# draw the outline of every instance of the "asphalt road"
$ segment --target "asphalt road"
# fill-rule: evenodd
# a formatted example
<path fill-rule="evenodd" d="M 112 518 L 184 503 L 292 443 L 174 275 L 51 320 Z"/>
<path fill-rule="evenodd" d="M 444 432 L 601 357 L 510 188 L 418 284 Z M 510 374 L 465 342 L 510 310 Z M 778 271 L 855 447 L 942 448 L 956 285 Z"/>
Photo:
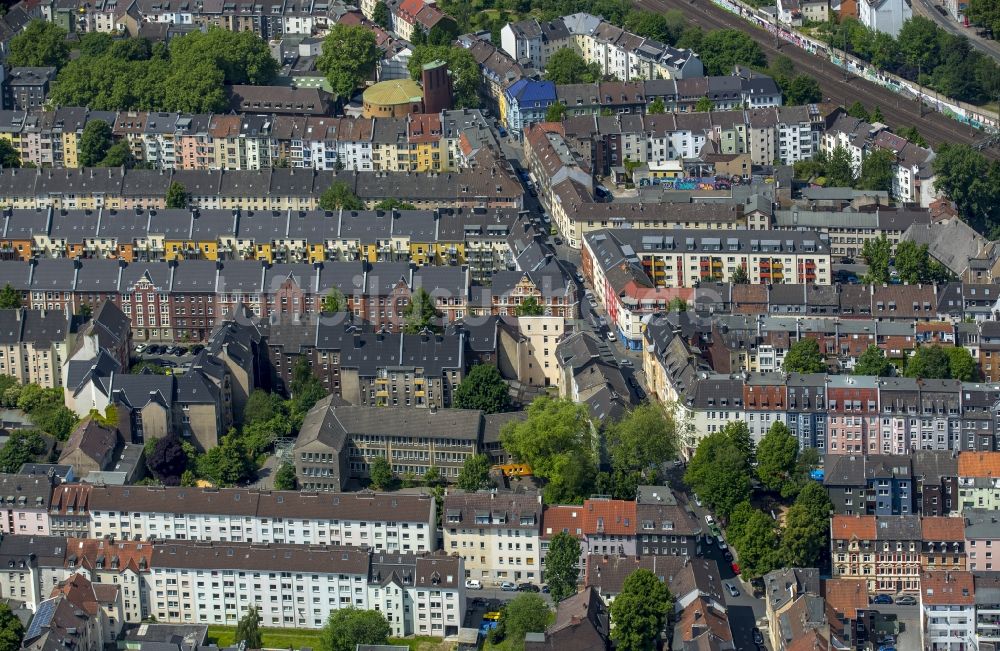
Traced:
<path fill-rule="evenodd" d="M 942 15 L 935 7 L 941 5 L 928 0 L 913 0 L 912 7 L 914 13 L 928 17 L 949 33 L 960 36 L 966 37 L 972 46 L 991 57 L 1000 62 L 1000 45 L 996 42 L 978 36 L 975 32 L 975 28 L 967 27 L 956 22 L 949 16 Z"/>
<path fill-rule="evenodd" d="M 914 126 L 932 146 L 944 142 L 975 144 L 984 140 L 985 134 L 926 108 L 922 117 L 917 103 L 861 78 L 851 76 L 845 81 L 843 69 L 788 43 L 781 43 L 776 47 L 774 37 L 766 31 L 715 5 L 709 0 L 637 0 L 635 5 L 658 14 L 674 8 L 681 10 L 689 21 L 707 30 L 731 28 L 744 32 L 756 40 L 769 59 L 779 54 L 787 56 L 793 61 L 798 72 L 810 75 L 816 79 L 825 97 L 831 102 L 848 106 L 858 100 L 870 110 L 879 105 L 887 124 L 896 128 Z M 1000 160 L 1000 150 L 994 147 L 983 150 L 984 155 Z"/>

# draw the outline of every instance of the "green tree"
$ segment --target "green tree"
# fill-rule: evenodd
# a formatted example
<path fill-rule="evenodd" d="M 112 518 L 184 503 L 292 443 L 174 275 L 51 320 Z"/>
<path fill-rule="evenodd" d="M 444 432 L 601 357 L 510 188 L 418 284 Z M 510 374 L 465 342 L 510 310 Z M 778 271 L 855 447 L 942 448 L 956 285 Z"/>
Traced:
<path fill-rule="evenodd" d="M 865 277 L 866 282 L 873 284 L 882 284 L 889 281 L 889 263 L 891 258 L 892 246 L 885 234 L 881 234 L 878 238 L 865 240 L 862 250 L 862 254 L 868 266 L 868 271 Z"/>
<path fill-rule="evenodd" d="M 9 140 L 5 139 L 0 139 L 0 168 L 20 168 L 22 165 L 20 154 L 13 146 Z"/>
<path fill-rule="evenodd" d="M 766 57 L 757 42 L 744 32 L 736 29 L 721 29 L 710 32 L 701 39 L 699 54 L 703 62 L 706 75 L 726 75 L 731 74 L 735 66 L 739 65 L 752 68 L 763 69 L 767 64 Z"/>
<path fill-rule="evenodd" d="M 342 292 L 339 288 L 333 287 L 324 298 L 322 304 L 322 313 L 334 314 L 343 311 L 347 310 L 347 304 Z"/>
<path fill-rule="evenodd" d="M 712 433 L 701 440 L 685 472 L 684 480 L 700 498 L 723 517 L 727 517 L 738 504 L 748 500 L 751 494 L 751 483 L 752 469 L 744 453 L 733 444 L 732 434 L 735 429 L 747 426 L 741 421 L 728 424 L 722 431 Z"/>
<path fill-rule="evenodd" d="M 187 208 L 190 201 L 190 196 L 184 185 L 177 181 L 173 181 L 168 188 L 166 199 L 166 208 Z"/>
<path fill-rule="evenodd" d="M 696 112 L 711 112 L 714 108 L 714 104 L 710 98 L 705 96 L 698 100 L 694 106 L 693 111 Z"/>
<path fill-rule="evenodd" d="M 584 58 L 572 48 L 565 47 L 558 50 L 550 56 L 546 66 L 545 78 L 557 84 L 595 83 L 601 80 L 602 76 L 600 67 L 596 64 L 588 64 Z"/>
<path fill-rule="evenodd" d="M 391 490 L 395 486 L 396 478 L 388 461 L 384 456 L 378 456 L 370 462 L 369 473 L 372 485 L 378 490 Z"/>
<path fill-rule="evenodd" d="M 757 509 L 751 508 L 745 520 L 739 523 L 735 533 L 732 525 L 729 530 L 729 542 L 737 550 L 742 574 L 745 577 L 759 577 L 781 566 L 780 539 L 775 521 L 767 514 Z"/>
<path fill-rule="evenodd" d="M 545 122 L 560 122 L 564 119 L 567 106 L 561 102 L 555 102 L 547 108 Z"/>
<path fill-rule="evenodd" d="M 786 353 L 783 364 L 784 371 L 790 373 L 821 373 L 826 371 L 827 367 L 817 341 L 809 337 L 804 337 L 791 345 Z"/>
<path fill-rule="evenodd" d="M 789 105 L 803 105 L 821 102 L 823 98 L 822 92 L 815 78 L 808 75 L 798 75 L 792 79 L 785 93 L 785 102 Z"/>
<path fill-rule="evenodd" d="M 17 473 L 23 464 L 35 461 L 38 457 L 46 452 L 48 445 L 40 433 L 34 430 L 13 430 L 10 434 L 7 441 L 0 450 L 0 472 L 9 473 Z"/>
<path fill-rule="evenodd" d="M 545 309 L 534 296 L 529 296 L 520 303 L 515 309 L 516 315 L 520 317 L 525 316 L 539 316 L 544 315 Z"/>
<path fill-rule="evenodd" d="M 372 14 L 372 20 L 375 24 L 380 26 L 387 30 L 391 27 L 391 18 L 386 3 L 380 0 L 374 6 Z"/>
<path fill-rule="evenodd" d="M 125 139 L 111 145 L 108 149 L 104 158 L 96 164 L 100 167 L 122 167 L 129 169 L 135 167 L 136 162 L 129 144 Z"/>
<path fill-rule="evenodd" d="M 667 618 L 674 609 L 673 598 L 666 583 L 658 578 L 652 571 L 645 569 L 637 569 L 626 577 L 621 592 L 611 604 L 610 613 L 613 626 L 611 636 L 616 648 L 622 651 L 653 651 L 658 648 L 658 639 L 667 622 Z"/>
<path fill-rule="evenodd" d="M 847 110 L 848 115 L 866 122 L 870 121 L 870 116 L 867 110 L 860 101 L 855 101 Z"/>
<path fill-rule="evenodd" d="M 53 66 L 59 69 L 66 64 L 69 59 L 69 48 L 66 42 L 67 31 L 53 23 L 37 19 L 31 21 L 25 29 L 11 39 L 9 46 L 10 50 L 6 62 L 12 67 L 38 67 Z"/>
<path fill-rule="evenodd" d="M 439 332 L 442 313 L 435 307 L 435 302 L 425 288 L 420 287 L 406 306 L 403 313 L 404 321 L 404 332 L 412 334 L 418 333 L 426 329 Z"/>
<path fill-rule="evenodd" d="M 749 284 L 749 277 L 745 266 L 741 265 L 736 267 L 731 275 L 730 280 L 732 284 Z"/>
<path fill-rule="evenodd" d="M 878 149 L 865 156 L 862 162 L 861 171 L 858 181 L 859 189 L 891 192 L 894 175 L 895 155 L 892 151 L 885 149 Z"/>
<path fill-rule="evenodd" d="M 509 602 L 503 610 L 502 620 L 507 638 L 511 641 L 511 646 L 518 649 L 523 648 L 525 634 L 530 632 L 539 633 L 544 631 L 549 622 L 550 616 L 549 608 L 540 595 L 532 593 L 527 593 L 519 595 Z"/>
<path fill-rule="evenodd" d="M 671 25 L 664 14 L 638 10 L 628 12 L 623 26 L 626 30 L 644 37 L 653 39 L 663 43 L 672 44 L 676 38 Z"/>
<path fill-rule="evenodd" d="M 0 651 L 18 651 L 21 647 L 25 632 L 25 628 L 19 618 L 13 614 L 8 604 L 4 603 L 0 603 Z"/>
<path fill-rule="evenodd" d="M 237 85 L 243 84 L 258 85 L 268 85 L 278 73 L 279 64 L 271 55 L 267 42 L 249 30 L 233 31 L 211 26 L 207 31 L 195 31 L 178 38 L 171 39 L 169 43 L 169 59 L 175 69 L 195 70 L 203 64 L 219 70 L 223 75 L 222 84 Z"/>
<path fill-rule="evenodd" d="M 375 205 L 375 210 L 389 211 L 396 210 L 415 210 L 416 206 L 412 203 L 404 202 L 395 198 L 390 198 L 382 201 Z"/>
<path fill-rule="evenodd" d="M 321 634 L 321 644 L 320 648 L 324 651 L 354 651 L 358 645 L 387 645 L 392 628 L 380 612 L 373 610 L 362 610 L 350 607 L 336 609 L 331 612 Z"/>
<path fill-rule="evenodd" d="M 665 105 L 661 97 L 657 97 L 648 105 L 647 109 L 647 113 L 653 115 L 660 114 L 664 114 L 666 109 Z"/>
<path fill-rule="evenodd" d="M 95 166 L 105 158 L 112 143 L 112 131 L 107 122 L 98 119 L 88 121 L 83 130 L 80 140 L 78 151 L 78 159 L 80 167 L 90 167 Z"/>
<path fill-rule="evenodd" d="M 680 297 L 674 297 L 668 302 L 667 307 L 667 312 L 686 312 L 688 305 L 686 300 Z"/>
<path fill-rule="evenodd" d="M 297 490 L 298 483 L 294 465 L 288 462 L 280 464 L 275 475 L 274 486 L 275 490 Z"/>
<path fill-rule="evenodd" d="M 281 417 L 287 417 L 287 410 L 282 399 L 279 395 L 260 389 L 254 389 L 249 396 L 243 410 L 242 421 L 244 425 L 260 422 L 267 422 L 276 416 Z"/>
<path fill-rule="evenodd" d="M 877 346 L 873 344 L 868 347 L 858 358 L 853 370 L 852 374 L 862 376 L 888 377 L 893 375 L 895 368 L 892 363 L 887 360 L 882 350 Z"/>
<path fill-rule="evenodd" d="M 874 123 L 884 123 L 884 117 L 879 106 L 877 104 L 871 114 L 871 121 Z"/>
<path fill-rule="evenodd" d="M 320 400 L 328 394 L 322 383 L 312 372 L 308 359 L 304 358 L 298 360 L 293 368 L 293 376 L 290 385 L 292 397 L 289 403 L 289 409 L 292 413 L 293 419 L 299 418 L 307 412 Z"/>
<path fill-rule="evenodd" d="M 928 143 L 915 126 L 905 126 L 897 130 L 897 134 L 915 145 L 922 147 L 928 147 Z"/>
<path fill-rule="evenodd" d="M 671 412 L 659 402 L 648 402 L 637 406 L 627 413 L 621 420 L 606 425 L 605 438 L 612 471 L 621 475 L 640 474 L 646 481 L 653 482 L 658 481 L 658 473 L 665 463 L 677 457 L 679 448 L 677 428 Z M 634 494 L 630 496 L 615 496 L 621 499 L 634 499 Z"/>
<path fill-rule="evenodd" d="M 509 392 L 510 388 L 496 367 L 488 364 L 478 364 L 473 366 L 468 374 L 455 390 L 453 398 L 454 407 L 462 409 L 479 409 L 486 413 L 495 413 L 509 411 L 511 403 Z"/>
<path fill-rule="evenodd" d="M 481 75 L 480 69 L 470 50 L 464 48 L 447 45 L 421 45 L 415 48 L 408 64 L 408 70 L 413 80 L 420 80 L 423 65 L 437 60 L 446 61 L 448 71 L 451 77 L 454 100 L 456 108 L 475 108 L 481 105 L 479 94 Z"/>
<path fill-rule="evenodd" d="M 949 379 L 951 375 L 950 364 L 950 358 L 945 349 L 938 345 L 919 346 L 905 363 L 904 377 L 928 379 Z"/>
<path fill-rule="evenodd" d="M 579 564 L 581 549 L 579 541 L 569 533 L 561 531 L 552 536 L 546 556 L 545 573 L 545 580 L 550 589 L 553 601 L 557 603 L 569 596 L 575 594 L 580 571 Z"/>
<path fill-rule="evenodd" d="M 490 458 L 485 454 L 479 454 L 466 458 L 457 479 L 457 487 L 463 490 L 472 492 L 473 491 L 483 490 L 492 487 L 492 482 L 489 475 L 491 467 Z"/>
<path fill-rule="evenodd" d="M 787 512 L 781 543 L 781 556 L 784 563 L 792 567 L 816 567 L 821 565 L 828 551 L 829 518 L 832 506 L 826 491 L 819 482 L 811 481 L 804 485 L 794 503 Z"/>
<path fill-rule="evenodd" d="M 11 283 L 7 283 L 0 292 L 0 309 L 16 309 L 22 307 L 22 302 L 21 293 L 12 287 Z"/>
<path fill-rule="evenodd" d="M 331 186 L 324 191 L 321 196 L 319 202 L 319 208 L 326 211 L 349 210 L 355 211 L 363 210 L 365 206 L 346 182 L 340 181 L 335 181 Z"/>
<path fill-rule="evenodd" d="M 945 348 L 949 361 L 949 378 L 959 380 L 965 382 L 975 381 L 979 379 L 979 368 L 975 361 L 967 349 L 961 346 L 950 347 Z"/>
<path fill-rule="evenodd" d="M 845 148 L 838 146 L 829 154 L 825 171 L 827 186 L 836 187 L 853 187 L 855 180 L 851 155 Z"/>
<path fill-rule="evenodd" d="M 253 479 L 255 474 L 255 467 L 244 444 L 234 430 L 230 430 L 222 439 L 219 445 L 209 450 L 197 458 L 196 466 L 198 475 L 212 482 L 215 486 L 226 487 L 244 484 Z"/>
<path fill-rule="evenodd" d="M 910 240 L 903 240 L 896 247 L 895 261 L 894 266 L 903 282 L 914 284 L 919 283 L 935 283 L 947 280 L 950 273 L 945 267 L 930 257 L 927 244 L 918 244 Z"/>
<path fill-rule="evenodd" d="M 794 475 L 798 453 L 798 441 L 783 422 L 776 421 L 762 438 L 760 443 L 757 447 L 756 456 L 758 463 L 756 471 L 763 485 L 787 498 L 796 493 L 798 488 Z"/>
<path fill-rule="evenodd" d="M 591 428 L 585 405 L 542 395 L 532 402 L 527 411 L 527 418 L 520 421 L 510 421 L 503 426 L 500 437 L 504 449 L 519 461 L 531 465 L 535 476 L 546 481 L 544 492 L 547 503 L 579 503 L 587 494 L 595 473 Z"/>
<path fill-rule="evenodd" d="M 235 634 L 235 643 L 244 642 L 247 649 L 259 649 L 263 648 L 261 632 L 260 633 L 259 624 L 261 619 L 256 606 L 251 606 L 243 617 L 238 621 Z"/>
<path fill-rule="evenodd" d="M 359 25 L 336 24 L 330 31 L 324 41 L 321 54 L 316 61 L 316 68 L 326 76 L 334 93 L 344 99 L 350 98 L 354 92 L 366 79 L 370 78 L 380 57 L 380 53 L 374 33 L 366 27 Z"/>
<path fill-rule="evenodd" d="M 190 67 L 175 65 L 170 73 L 162 82 L 162 105 L 165 110 L 189 113 L 209 112 L 214 113 L 225 111 L 228 101 L 224 88 L 225 73 L 208 61 L 193 61 Z"/>
<path fill-rule="evenodd" d="M 942 143 L 937 150 L 932 165 L 935 176 L 935 190 L 943 193 L 955 203 L 962 218 L 976 229 L 987 233 L 1000 219 L 1000 163 L 987 161 L 983 154 L 964 144 Z"/>
<path fill-rule="evenodd" d="M 1000 37 L 1000 4 L 993 0 L 969 0 L 964 12 L 965 16 L 972 24 L 989 29 L 992 33 L 994 38 Z"/>

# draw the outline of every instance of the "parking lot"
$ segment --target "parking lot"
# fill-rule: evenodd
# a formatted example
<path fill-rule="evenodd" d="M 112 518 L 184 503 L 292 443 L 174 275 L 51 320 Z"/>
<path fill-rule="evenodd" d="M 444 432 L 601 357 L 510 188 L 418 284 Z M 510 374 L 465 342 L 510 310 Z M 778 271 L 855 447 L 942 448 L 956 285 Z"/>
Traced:
<path fill-rule="evenodd" d="M 204 346 L 197 344 L 191 347 L 175 344 L 138 344 L 133 347 L 133 363 L 142 362 L 163 367 L 170 372 L 181 372 L 188 369 L 194 357 Z"/>

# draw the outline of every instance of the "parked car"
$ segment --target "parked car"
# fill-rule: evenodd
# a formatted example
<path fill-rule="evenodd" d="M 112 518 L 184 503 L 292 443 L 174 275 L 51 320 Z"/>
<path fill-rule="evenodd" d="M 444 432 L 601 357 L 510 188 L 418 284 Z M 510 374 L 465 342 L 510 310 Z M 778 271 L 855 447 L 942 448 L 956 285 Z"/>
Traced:
<path fill-rule="evenodd" d="M 704 518 L 707 525 L 711 526 L 716 524 L 716 521 L 714 517 L 710 514 L 706 514 Z"/>
<path fill-rule="evenodd" d="M 693 494 L 693 499 L 695 503 L 698 507 L 702 507 L 703 505 L 700 499 L 697 494 Z"/>
<path fill-rule="evenodd" d="M 893 604 L 893 598 L 889 595 L 884 594 L 880 594 L 875 596 L 871 600 L 871 604 L 879 604 L 884 605 Z"/>
<path fill-rule="evenodd" d="M 728 591 L 733 598 L 740 596 L 740 591 L 731 583 L 727 583 L 726 586 Z"/>
<path fill-rule="evenodd" d="M 181 356 L 186 355 L 188 351 L 188 349 L 183 346 L 177 346 L 175 347 L 176 353 L 174 354 Z"/>
<path fill-rule="evenodd" d="M 896 605 L 908 606 L 917 605 L 917 599 L 912 595 L 899 595 L 895 600 Z"/>
<path fill-rule="evenodd" d="M 517 590 L 521 592 L 540 592 L 540 588 L 536 585 L 529 583 L 522 583 L 517 586 Z"/>
<path fill-rule="evenodd" d="M 578 283 L 583 284 L 585 281 L 584 276 L 580 273 L 576 273 L 575 277 Z"/>
<path fill-rule="evenodd" d="M 719 541 L 719 549 L 724 550 L 728 549 L 727 543 L 726 543 L 724 539 L 720 538 Z"/>
<path fill-rule="evenodd" d="M 470 579 L 465 581 L 465 588 L 471 590 L 478 590 L 482 589 L 482 584 L 480 580 Z"/>
<path fill-rule="evenodd" d="M 501 583 L 500 588 L 503 591 L 517 591 L 517 585 L 512 582 L 505 581 Z"/>
<path fill-rule="evenodd" d="M 562 245 L 563 243 L 563 241 L 561 237 L 557 236 L 553 240 L 556 245 Z"/>
<path fill-rule="evenodd" d="M 723 556 L 727 562 L 732 562 L 734 557 L 733 556 L 731 552 L 728 549 L 724 551 Z"/>
<path fill-rule="evenodd" d="M 741 569 L 738 563 L 732 562 L 731 564 L 731 568 L 736 575 L 740 575 L 741 573 Z"/>
<path fill-rule="evenodd" d="M 529 195 L 534 198 L 537 198 L 537 192 L 534 188 L 530 188 L 528 191 Z"/>
<path fill-rule="evenodd" d="M 620 366 L 631 367 L 635 366 L 630 359 L 624 358 L 619 361 Z M 629 378 L 634 384 L 635 380 L 634 377 Z M 637 387 L 637 383 L 632 386 Z"/>
<path fill-rule="evenodd" d="M 134 352 L 138 353 L 142 353 L 148 347 L 144 344 L 139 344 L 134 347 Z"/>
<path fill-rule="evenodd" d="M 763 636 L 760 630 L 756 626 L 752 631 L 752 637 L 755 644 L 763 644 L 764 640 Z"/>
<path fill-rule="evenodd" d="M 550 592 L 550 589 L 548 585 L 543 585 L 541 589 L 541 592 L 547 594 Z"/>
<path fill-rule="evenodd" d="M 612 342 L 617 341 L 617 338 L 614 332 L 609 330 L 607 333 L 607 339 Z"/>
<path fill-rule="evenodd" d="M 159 354 L 161 350 L 159 346 L 155 344 L 151 344 L 146 347 L 146 353 L 152 355 Z"/>

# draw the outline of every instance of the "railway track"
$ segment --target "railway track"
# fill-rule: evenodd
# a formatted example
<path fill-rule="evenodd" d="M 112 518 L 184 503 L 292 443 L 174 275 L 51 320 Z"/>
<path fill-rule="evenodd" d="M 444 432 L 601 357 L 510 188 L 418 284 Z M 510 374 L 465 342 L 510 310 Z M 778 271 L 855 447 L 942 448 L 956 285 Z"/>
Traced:
<path fill-rule="evenodd" d="M 817 80 L 825 98 L 834 103 L 848 106 L 858 100 L 870 110 L 880 107 L 886 123 L 895 128 L 914 126 L 932 147 L 944 142 L 954 142 L 976 145 L 987 139 L 986 134 L 929 109 L 924 109 L 923 116 L 917 103 L 862 78 L 851 76 L 845 79 L 844 70 L 789 43 L 782 42 L 779 50 L 772 34 L 715 5 L 709 0 L 636 0 L 635 4 L 643 9 L 659 13 L 672 9 L 681 10 L 688 20 L 706 30 L 732 28 L 746 33 L 758 42 L 769 58 L 779 54 L 789 57 L 793 61 L 798 72 L 808 74 Z M 981 150 L 988 157 L 1000 160 L 1000 150 L 988 147 Z"/>

